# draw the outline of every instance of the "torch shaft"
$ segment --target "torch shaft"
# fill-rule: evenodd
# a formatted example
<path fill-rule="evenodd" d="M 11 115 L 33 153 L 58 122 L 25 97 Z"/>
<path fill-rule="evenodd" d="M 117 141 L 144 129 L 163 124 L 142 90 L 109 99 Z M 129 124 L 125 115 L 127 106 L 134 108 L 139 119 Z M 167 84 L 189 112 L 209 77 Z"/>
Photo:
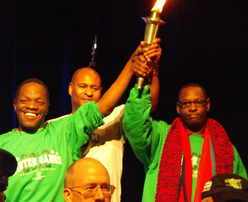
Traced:
<path fill-rule="evenodd" d="M 158 30 L 159 25 L 165 23 L 159 17 L 159 13 L 154 11 L 153 11 L 149 17 L 142 18 L 146 23 L 146 25 L 144 37 L 145 47 L 147 47 L 151 45 L 153 41 L 156 37 Z M 137 82 L 137 87 L 138 89 L 142 89 L 143 84 L 144 80 L 144 78 L 142 77 L 138 77 Z"/>
<path fill-rule="evenodd" d="M 153 41 L 156 37 L 158 29 L 158 25 L 154 24 L 147 24 L 145 30 L 144 40 L 147 45 L 147 46 L 151 45 Z"/>

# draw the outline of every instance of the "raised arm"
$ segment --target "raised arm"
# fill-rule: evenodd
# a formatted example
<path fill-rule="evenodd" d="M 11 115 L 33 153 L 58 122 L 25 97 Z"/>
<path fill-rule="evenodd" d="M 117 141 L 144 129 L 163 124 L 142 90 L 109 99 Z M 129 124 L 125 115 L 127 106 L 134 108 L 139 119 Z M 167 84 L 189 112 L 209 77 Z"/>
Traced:
<path fill-rule="evenodd" d="M 160 39 L 155 39 L 154 43 L 155 44 L 151 46 L 151 50 L 148 49 L 143 55 L 139 55 L 136 59 L 133 66 L 133 71 L 137 77 L 143 73 L 145 73 L 143 77 L 147 78 L 146 79 L 144 83 L 144 85 L 151 84 L 150 88 L 151 96 L 151 104 L 152 102 L 151 112 L 155 111 L 158 105 L 160 89 L 160 86 L 158 74 L 159 73 L 158 64 L 161 56 L 162 50 L 160 46 L 158 44 L 160 43 Z M 146 56 L 149 55 L 149 57 Z"/>
<path fill-rule="evenodd" d="M 116 80 L 106 92 L 98 103 L 97 105 L 99 110 L 102 114 L 106 116 L 111 113 L 113 109 L 117 104 L 123 94 L 128 86 L 129 83 L 133 75 L 133 67 L 135 62 L 140 55 L 144 54 L 146 58 L 152 60 L 152 58 L 157 57 L 161 55 L 161 50 L 159 45 L 160 41 L 160 39 L 156 39 L 152 45 L 147 48 L 144 47 L 144 42 L 141 42 L 141 43 L 132 55 L 120 74 Z M 140 72 L 136 73 L 137 75 L 145 77 L 151 73 L 151 69 L 150 67 L 146 65 Z"/>

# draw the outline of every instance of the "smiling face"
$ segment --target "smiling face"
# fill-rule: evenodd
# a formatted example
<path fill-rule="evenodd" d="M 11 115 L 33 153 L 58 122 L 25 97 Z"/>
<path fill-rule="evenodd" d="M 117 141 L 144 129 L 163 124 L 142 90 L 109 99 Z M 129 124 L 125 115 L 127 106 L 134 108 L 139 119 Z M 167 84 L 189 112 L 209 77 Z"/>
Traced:
<path fill-rule="evenodd" d="M 188 86 L 181 91 L 179 95 L 179 101 L 177 104 L 177 109 L 178 115 L 179 113 L 185 129 L 195 133 L 204 133 L 206 122 L 206 118 L 208 110 L 209 112 L 210 106 L 210 99 L 206 98 L 206 94 L 204 92 L 201 87 L 195 86 Z M 180 103 L 186 103 L 188 102 L 195 102 L 195 103 L 191 103 L 191 105 L 187 107 L 184 108 L 180 106 Z M 201 103 L 204 102 L 203 106 L 195 106 L 198 105 L 197 103 Z"/>
<path fill-rule="evenodd" d="M 15 101 L 14 104 L 14 108 L 16 112 L 19 122 L 19 126 L 18 131 L 34 132 L 43 126 L 45 116 L 48 112 L 48 108 L 49 104 L 47 95 L 46 90 L 42 85 L 35 82 L 31 82 L 24 84 L 20 89 L 18 96 Z"/>
<path fill-rule="evenodd" d="M 100 100 L 101 96 L 102 87 L 101 86 L 101 79 L 99 75 L 96 71 L 91 68 L 85 67 L 87 68 L 82 68 L 76 71 L 73 76 L 72 79 L 71 83 L 69 85 L 69 89 L 68 91 L 71 97 L 72 109 L 72 113 L 75 113 L 78 108 L 85 103 L 93 100 L 93 101 L 97 102 Z"/>

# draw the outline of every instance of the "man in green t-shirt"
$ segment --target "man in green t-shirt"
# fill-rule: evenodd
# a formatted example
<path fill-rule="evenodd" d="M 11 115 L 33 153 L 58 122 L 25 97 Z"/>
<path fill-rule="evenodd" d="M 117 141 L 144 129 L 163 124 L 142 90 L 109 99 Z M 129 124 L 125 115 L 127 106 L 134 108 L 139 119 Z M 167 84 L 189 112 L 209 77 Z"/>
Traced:
<path fill-rule="evenodd" d="M 222 126 L 216 121 L 207 117 L 207 113 L 210 108 L 210 100 L 207 96 L 205 89 L 198 84 L 191 83 L 182 87 L 178 95 L 178 101 L 176 107 L 179 117 L 175 119 L 171 125 L 163 121 L 153 120 L 150 114 L 151 105 L 149 85 L 140 90 L 134 87 L 131 91 L 124 110 L 124 119 L 123 123 L 125 133 L 136 155 L 145 166 L 146 172 L 146 176 L 142 202 L 163 201 L 187 201 L 196 202 L 201 201 L 201 192 L 205 182 L 209 180 L 213 175 L 220 173 L 233 173 L 247 178 L 246 170 L 239 155 Z M 139 62 L 136 62 L 134 69 L 138 69 Z"/>
<path fill-rule="evenodd" d="M 19 122 L 19 127 L 11 131 L 0 136 L 0 148 L 7 150 L 14 155 L 17 161 L 17 168 L 15 174 L 9 178 L 9 184 L 8 189 L 4 192 L 7 198 L 6 201 L 58 201 L 63 201 L 62 195 L 64 174 L 69 166 L 76 160 L 80 159 L 80 147 L 88 141 L 88 135 L 92 133 L 94 129 L 103 124 L 102 118 L 112 110 L 109 104 L 106 108 L 106 101 L 103 97 L 98 103 L 90 102 L 81 107 L 77 113 L 65 119 L 56 121 L 45 125 L 44 120 L 49 108 L 49 93 L 45 84 L 41 81 L 35 78 L 31 78 L 21 83 L 18 88 L 14 102 L 14 106 Z M 105 98 L 108 98 L 108 91 Z"/>
<path fill-rule="evenodd" d="M 5 193 L 7 201 L 15 201 L 22 202 L 33 201 L 59 202 L 63 201 L 63 184 L 65 172 L 70 165 L 81 157 L 80 147 L 88 142 L 89 136 L 95 129 L 104 124 L 103 117 L 109 115 L 118 102 L 129 81 L 124 79 L 127 73 L 133 75 L 132 68 L 134 58 L 123 70 L 120 75 L 97 103 L 93 100 L 85 103 L 81 106 L 70 116 L 44 123 L 44 120 L 49 110 L 49 93 L 45 84 L 38 79 L 34 78 L 28 79 L 21 83 L 17 90 L 14 102 L 14 106 L 19 122 L 19 127 L 7 133 L 0 135 L 0 148 L 7 150 L 14 155 L 17 161 L 17 168 L 15 174 L 9 178 L 9 186 Z M 140 76 L 146 76 L 146 71 L 140 71 Z"/>

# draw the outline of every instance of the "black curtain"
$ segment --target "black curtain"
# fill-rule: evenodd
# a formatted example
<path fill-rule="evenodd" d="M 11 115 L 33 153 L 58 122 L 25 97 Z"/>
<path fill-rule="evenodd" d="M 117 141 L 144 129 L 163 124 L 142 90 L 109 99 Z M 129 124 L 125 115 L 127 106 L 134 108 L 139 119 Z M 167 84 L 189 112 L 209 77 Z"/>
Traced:
<path fill-rule="evenodd" d="M 111 85 L 143 37 L 145 24 L 140 17 L 148 16 L 155 2 L 148 0 L 134 0 L 103 1 L 99 0 L 51 1 L 25 1 L 9 0 L 0 2 L 0 106 L 1 120 L 0 133 L 5 133 L 18 125 L 12 105 L 17 86 L 24 80 L 31 77 L 37 77 L 46 83 L 50 91 L 51 106 L 47 119 L 58 117 L 71 112 L 70 98 L 67 92 L 69 82 L 73 72 L 80 67 L 88 65 L 91 59 L 91 49 L 95 35 L 97 35 L 98 45 L 96 59 L 96 69 L 102 76 L 104 91 Z M 170 123 L 177 116 L 175 108 L 177 99 L 177 93 L 181 86 L 189 82 L 196 82 L 202 84 L 206 88 L 211 101 L 210 117 L 215 119 L 223 125 L 240 154 L 246 167 L 248 166 L 247 148 L 248 130 L 246 125 L 248 108 L 247 94 L 248 42 L 248 0 L 203 1 L 195 0 L 167 0 L 161 15 L 166 24 L 160 26 L 158 35 L 162 40 L 163 55 L 159 66 L 161 85 L 160 100 L 158 110 L 153 114 L 154 118 L 162 119 Z M 141 201 L 142 190 L 144 178 L 144 170 L 142 164 L 136 159 L 128 142 L 125 147 L 124 160 L 124 168 L 122 180 L 123 188 L 122 201 Z M 120 103 L 125 103 L 129 92 L 135 81 L 133 80 Z"/>

